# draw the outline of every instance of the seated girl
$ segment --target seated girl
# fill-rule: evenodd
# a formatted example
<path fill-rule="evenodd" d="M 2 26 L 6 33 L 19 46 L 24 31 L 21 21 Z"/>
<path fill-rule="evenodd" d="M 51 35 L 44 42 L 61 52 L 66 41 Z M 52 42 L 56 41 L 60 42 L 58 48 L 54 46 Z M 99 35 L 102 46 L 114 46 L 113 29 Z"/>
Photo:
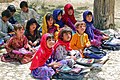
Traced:
<path fill-rule="evenodd" d="M 66 4 L 64 7 L 65 14 L 62 16 L 62 21 L 68 26 L 75 32 L 76 31 L 75 28 L 74 24 L 77 22 L 74 16 L 74 10 L 72 5 L 70 4 Z"/>
<path fill-rule="evenodd" d="M 85 32 L 84 34 L 86 27 L 86 26 L 85 22 L 81 21 L 82 22 L 76 22 L 75 26 L 76 28 L 76 33 L 74 34 L 70 43 L 70 47 L 74 50 L 78 50 L 80 53 L 81 57 L 84 57 L 83 52 L 84 48 L 89 47 L 91 45 L 89 39 L 88 40 L 88 36 Z"/>
<path fill-rule="evenodd" d="M 86 24 L 86 28 L 85 33 L 89 34 L 88 35 L 89 41 L 90 39 L 91 45 L 93 45 L 99 47 L 101 46 L 102 42 L 102 40 L 105 40 L 109 38 L 109 36 L 103 33 L 99 30 L 95 28 L 93 24 L 94 20 L 94 18 L 92 14 L 93 13 L 89 11 L 85 11 L 83 14 L 83 20 Z"/>
<path fill-rule="evenodd" d="M 29 49 L 28 45 L 28 41 L 26 37 L 24 35 L 24 30 L 23 26 L 19 25 L 21 24 L 16 24 L 14 27 L 15 31 L 15 35 L 12 37 L 10 39 L 6 44 L 5 47 L 7 51 L 7 54 L 4 54 L 1 58 L 1 60 L 5 62 L 14 61 L 19 61 L 19 62 L 24 64 L 25 63 L 29 62 L 31 60 L 32 56 L 33 53 L 27 50 L 28 49 Z"/>
<path fill-rule="evenodd" d="M 41 39 L 41 45 L 39 49 L 36 53 L 32 60 L 31 66 L 30 67 L 31 73 L 33 77 L 41 80 L 50 80 L 50 78 L 54 75 L 55 71 L 51 68 L 54 67 L 59 67 L 61 64 L 61 62 L 57 62 L 53 61 L 52 56 L 53 49 L 52 46 L 53 46 L 55 42 L 53 37 L 54 36 L 48 33 L 47 33 L 43 35 Z"/>
<path fill-rule="evenodd" d="M 40 45 L 40 40 L 41 36 L 38 30 L 37 29 L 37 22 L 34 18 L 30 18 L 32 19 L 28 20 L 26 27 L 25 34 L 26 38 L 27 36 L 28 42 L 31 48 L 34 48 Z"/>
<path fill-rule="evenodd" d="M 54 54 L 54 59 L 58 61 L 63 60 L 67 60 L 68 65 L 71 67 L 73 66 L 74 62 L 75 59 L 76 61 L 76 57 L 80 56 L 78 54 L 80 53 L 73 55 L 71 54 L 72 48 L 71 50 L 69 43 L 70 45 L 70 41 L 72 37 L 72 31 L 69 27 L 65 27 L 61 29 L 58 36 L 58 40 L 54 46 L 54 51 L 55 49 Z"/>
<path fill-rule="evenodd" d="M 53 12 L 53 14 L 54 22 L 60 26 L 60 28 L 64 27 L 64 22 L 63 24 L 62 17 L 63 11 L 59 9 L 55 9 Z"/>
<path fill-rule="evenodd" d="M 44 15 L 42 29 L 42 35 L 44 35 L 46 33 L 52 33 L 54 35 L 55 39 L 56 41 L 57 39 L 57 37 L 59 29 L 59 25 L 55 24 L 54 25 L 53 18 L 52 14 L 48 13 L 45 15 Z"/>

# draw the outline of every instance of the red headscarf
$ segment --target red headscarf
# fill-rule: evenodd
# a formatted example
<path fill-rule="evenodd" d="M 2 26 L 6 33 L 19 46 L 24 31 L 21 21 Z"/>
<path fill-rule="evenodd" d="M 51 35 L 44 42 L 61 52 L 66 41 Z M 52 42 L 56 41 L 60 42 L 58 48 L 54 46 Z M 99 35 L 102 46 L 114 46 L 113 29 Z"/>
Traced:
<path fill-rule="evenodd" d="M 69 18 L 74 25 L 76 22 L 77 22 L 74 16 L 74 10 L 72 5 L 70 4 L 66 4 L 64 7 L 64 9 L 65 13 L 62 17 L 63 22 L 67 23 L 68 21 Z M 73 14 L 72 15 L 68 15 L 68 10 L 71 9 L 73 10 Z"/>
<path fill-rule="evenodd" d="M 30 68 L 30 70 L 32 70 L 44 65 L 46 61 L 47 61 L 49 57 L 52 53 L 52 48 L 48 48 L 47 45 L 47 41 L 46 40 L 49 34 L 47 33 L 43 35 L 41 41 L 41 46 L 37 52 L 36 53 L 34 57 L 33 58 Z"/>
<path fill-rule="evenodd" d="M 62 33 L 64 29 L 65 28 L 61 28 L 61 29 L 58 35 L 58 41 L 57 42 L 54 46 L 54 50 L 56 51 L 56 49 L 59 45 L 64 46 L 66 47 L 64 48 L 68 51 L 72 50 L 70 47 L 70 41 L 66 42 L 66 41 L 61 40 L 62 36 L 63 33 Z"/>

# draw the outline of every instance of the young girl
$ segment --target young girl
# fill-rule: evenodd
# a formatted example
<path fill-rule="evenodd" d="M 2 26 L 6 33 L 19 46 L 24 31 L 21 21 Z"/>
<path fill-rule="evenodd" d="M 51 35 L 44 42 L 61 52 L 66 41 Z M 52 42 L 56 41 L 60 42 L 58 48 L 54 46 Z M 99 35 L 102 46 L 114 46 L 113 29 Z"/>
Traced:
<path fill-rule="evenodd" d="M 69 66 L 72 67 L 73 63 L 74 65 L 74 60 L 77 58 L 69 52 L 73 49 L 71 49 L 69 43 L 70 45 L 70 41 L 72 37 L 72 31 L 69 27 L 65 27 L 61 29 L 58 36 L 58 40 L 56 44 L 54 46 L 54 51 L 55 49 L 54 54 L 54 59 L 58 61 L 63 60 L 67 60 Z"/>
<path fill-rule="evenodd" d="M 59 30 L 59 25 L 55 24 L 54 25 L 53 18 L 52 14 L 48 13 L 44 16 L 43 20 L 42 31 L 42 35 L 44 35 L 46 33 L 52 33 L 54 35 L 55 39 L 57 39 L 57 35 Z"/>
<path fill-rule="evenodd" d="M 42 80 L 50 80 L 50 79 L 54 74 L 55 73 L 53 69 L 51 68 L 55 66 L 55 67 L 59 67 L 61 64 L 58 62 L 52 62 L 52 60 L 53 60 L 51 55 L 52 55 L 53 50 L 52 47 L 54 44 L 54 40 L 53 35 L 52 35 L 48 33 L 47 33 L 43 35 L 41 39 L 41 45 L 39 49 L 36 53 L 34 57 L 33 58 L 30 68 L 32 76 L 35 78 Z"/>
<path fill-rule="evenodd" d="M 16 24 L 14 28 L 15 28 L 15 36 L 11 37 L 9 41 L 7 42 L 5 47 L 7 51 L 7 54 L 4 54 L 1 58 L 1 60 L 6 62 L 9 61 L 19 61 L 21 63 L 26 63 L 30 61 L 32 56 L 32 53 L 25 49 L 28 49 L 28 41 L 26 37 L 24 35 L 24 30 L 23 26 L 19 25 L 21 24 Z"/>
<path fill-rule="evenodd" d="M 75 26 L 76 28 L 76 33 L 74 34 L 70 43 L 70 47 L 74 50 L 78 50 L 80 53 L 82 58 L 83 56 L 84 58 L 83 51 L 85 47 L 89 47 L 90 46 L 90 42 L 88 38 L 88 36 L 85 32 L 84 34 L 86 27 L 86 26 L 85 22 L 81 21 L 82 22 L 76 22 Z"/>
<path fill-rule="evenodd" d="M 60 28 L 64 27 L 64 22 L 63 24 L 62 17 L 63 11 L 59 9 L 55 9 L 53 12 L 53 14 L 54 22 L 60 26 Z"/>
<path fill-rule="evenodd" d="M 76 31 L 75 28 L 74 24 L 77 22 L 74 16 L 74 10 L 72 5 L 70 4 L 66 4 L 64 8 L 65 13 L 62 17 L 62 21 L 67 25 L 75 32 Z"/>
<path fill-rule="evenodd" d="M 28 42 L 31 48 L 33 47 L 33 48 L 40 45 L 40 40 L 41 36 L 38 30 L 36 29 L 38 29 L 37 26 L 37 22 L 34 18 L 30 18 L 32 19 L 28 20 L 26 27 L 25 34 L 26 38 L 27 36 Z"/>
<path fill-rule="evenodd" d="M 85 32 L 87 33 L 90 40 L 92 46 L 93 45 L 99 47 L 100 47 L 101 43 L 102 45 L 102 40 L 108 39 L 109 38 L 108 35 L 107 35 L 103 33 L 99 31 L 101 30 L 96 29 L 93 24 L 94 20 L 93 17 L 92 12 L 88 11 L 85 11 L 83 14 L 83 20 L 86 24 L 86 31 Z"/>

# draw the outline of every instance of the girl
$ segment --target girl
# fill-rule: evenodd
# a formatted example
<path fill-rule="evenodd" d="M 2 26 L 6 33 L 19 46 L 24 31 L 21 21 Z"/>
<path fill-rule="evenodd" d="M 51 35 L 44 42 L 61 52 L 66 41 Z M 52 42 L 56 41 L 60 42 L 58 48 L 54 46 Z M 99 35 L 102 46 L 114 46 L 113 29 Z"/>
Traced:
<path fill-rule="evenodd" d="M 28 20 L 26 27 L 25 34 L 26 38 L 27 36 L 28 42 L 31 48 L 34 47 L 41 45 L 40 44 L 40 40 L 41 36 L 38 30 L 37 29 L 37 22 L 34 18 L 30 18 L 32 19 Z"/>
<path fill-rule="evenodd" d="M 24 35 L 24 30 L 23 26 L 19 25 L 21 24 L 16 24 L 14 28 L 15 28 L 15 36 L 11 37 L 9 41 L 7 42 L 5 47 L 7 51 L 7 54 L 5 54 L 1 57 L 2 59 L 1 60 L 6 62 L 9 61 L 19 61 L 21 63 L 26 63 L 30 61 L 32 56 L 32 53 L 25 49 L 28 49 L 28 41 L 26 37 Z"/>
<path fill-rule="evenodd" d="M 62 17 L 62 20 L 66 25 L 70 26 L 71 29 L 75 32 L 76 31 L 75 28 L 74 24 L 77 22 L 74 16 L 74 10 L 72 5 L 70 4 L 66 4 L 64 8 L 65 13 Z"/>
<path fill-rule="evenodd" d="M 75 27 L 76 27 L 76 31 L 78 31 L 74 34 L 70 43 L 70 47 L 74 50 L 78 50 L 79 51 L 82 58 L 84 57 L 83 52 L 83 51 L 85 47 L 89 47 L 91 45 L 89 39 L 88 40 L 88 35 L 85 33 L 84 32 L 86 28 L 86 26 L 85 22 L 81 21 L 82 22 L 76 22 Z"/>
<path fill-rule="evenodd" d="M 60 26 L 60 28 L 64 27 L 64 22 L 63 24 L 62 17 L 63 11 L 59 9 L 57 9 L 53 11 L 53 14 L 54 22 Z"/>
<path fill-rule="evenodd" d="M 43 20 L 42 31 L 42 35 L 44 35 L 46 33 L 52 33 L 54 35 L 55 39 L 56 41 L 57 39 L 57 37 L 59 29 L 59 25 L 55 24 L 54 25 L 53 18 L 52 14 L 48 13 L 44 16 Z"/>
<path fill-rule="evenodd" d="M 48 33 L 47 33 L 43 35 L 41 41 L 41 45 L 39 49 L 36 53 L 34 57 L 33 58 L 30 68 L 32 76 L 35 78 L 42 80 L 50 80 L 50 79 L 55 72 L 53 72 L 55 71 L 51 68 L 55 66 L 55 67 L 59 67 L 60 65 L 60 63 L 58 62 L 52 62 L 52 57 L 51 56 L 53 51 L 52 47 L 54 44 L 54 40 L 52 35 Z"/>
<path fill-rule="evenodd" d="M 105 40 L 109 38 L 108 35 L 107 35 L 103 33 L 99 31 L 101 30 L 96 29 L 93 24 L 94 20 L 93 17 L 92 12 L 88 11 L 85 11 L 83 14 L 83 20 L 86 24 L 86 28 L 85 32 L 87 33 L 90 40 L 91 44 L 95 46 L 100 47 L 101 43 L 102 45 L 102 40 Z"/>
<path fill-rule="evenodd" d="M 58 40 L 56 44 L 54 46 L 54 51 L 55 49 L 54 54 L 54 59 L 58 61 L 63 60 L 67 60 L 69 66 L 72 67 L 74 63 L 74 60 L 76 60 L 76 57 L 70 53 L 72 49 L 71 49 L 69 44 L 72 37 L 72 31 L 69 27 L 65 27 L 61 29 L 58 36 Z"/>

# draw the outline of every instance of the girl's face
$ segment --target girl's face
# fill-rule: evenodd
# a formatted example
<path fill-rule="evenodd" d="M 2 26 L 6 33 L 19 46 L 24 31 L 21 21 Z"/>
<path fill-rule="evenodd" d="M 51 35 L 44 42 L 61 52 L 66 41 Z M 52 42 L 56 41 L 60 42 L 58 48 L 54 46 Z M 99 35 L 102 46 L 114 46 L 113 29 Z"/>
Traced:
<path fill-rule="evenodd" d="M 72 36 L 71 37 L 71 32 L 65 32 L 67 33 L 63 33 L 63 41 L 70 41 Z"/>
<path fill-rule="evenodd" d="M 86 28 L 86 26 L 85 22 L 81 22 L 81 24 L 79 24 L 79 26 L 75 29 L 77 30 L 79 34 L 83 34 Z"/>
<path fill-rule="evenodd" d="M 36 28 L 36 23 L 34 23 L 30 25 L 30 31 L 34 31 Z"/>
<path fill-rule="evenodd" d="M 73 15 L 73 9 L 69 9 L 68 11 L 68 15 Z"/>
<path fill-rule="evenodd" d="M 47 20 L 47 23 L 50 28 L 53 24 L 53 18 L 50 18 L 50 20 Z"/>
<path fill-rule="evenodd" d="M 20 29 L 18 29 L 15 31 L 16 35 L 22 36 L 24 33 L 24 28 L 23 27 Z"/>
<path fill-rule="evenodd" d="M 53 38 L 49 38 L 47 41 L 47 46 L 48 48 L 52 48 L 55 43 L 54 39 Z"/>
<path fill-rule="evenodd" d="M 20 9 L 24 12 L 27 12 L 28 11 L 28 7 L 24 7 Z"/>
<path fill-rule="evenodd" d="M 86 18 L 87 21 L 90 22 L 92 21 L 92 15 L 87 15 Z"/>
<path fill-rule="evenodd" d="M 59 20 L 61 20 L 62 16 L 61 13 L 60 13 L 57 18 Z"/>

